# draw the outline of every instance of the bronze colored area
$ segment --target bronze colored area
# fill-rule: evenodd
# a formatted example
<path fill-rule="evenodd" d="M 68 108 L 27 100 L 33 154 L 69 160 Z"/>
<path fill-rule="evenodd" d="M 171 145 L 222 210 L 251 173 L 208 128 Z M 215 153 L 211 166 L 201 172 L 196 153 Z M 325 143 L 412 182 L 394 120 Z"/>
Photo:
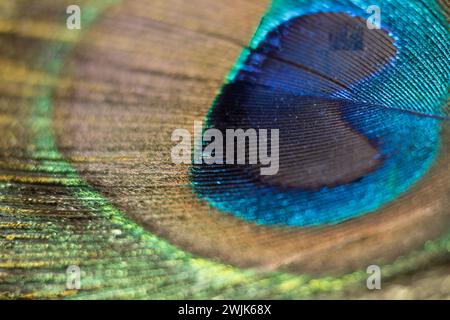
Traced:
<path fill-rule="evenodd" d="M 430 173 L 409 192 L 378 212 L 331 227 L 307 228 L 264 227 L 240 220 L 211 208 L 197 198 L 190 186 L 187 167 L 172 164 L 170 156 L 172 131 L 177 128 L 191 128 L 194 120 L 202 120 L 224 78 L 256 27 L 268 3 L 259 0 L 187 1 L 162 0 L 149 3 L 130 1 L 108 13 L 86 34 L 67 62 L 63 76 L 73 79 L 72 85 L 62 87 L 55 96 L 55 128 L 59 148 L 87 181 L 100 191 L 115 205 L 131 216 L 148 230 L 191 252 L 235 265 L 270 270 L 279 268 L 308 273 L 334 272 L 365 267 L 369 264 L 392 260 L 434 238 L 448 227 L 449 186 L 450 172 L 448 165 L 450 131 L 444 127 L 441 155 Z"/>

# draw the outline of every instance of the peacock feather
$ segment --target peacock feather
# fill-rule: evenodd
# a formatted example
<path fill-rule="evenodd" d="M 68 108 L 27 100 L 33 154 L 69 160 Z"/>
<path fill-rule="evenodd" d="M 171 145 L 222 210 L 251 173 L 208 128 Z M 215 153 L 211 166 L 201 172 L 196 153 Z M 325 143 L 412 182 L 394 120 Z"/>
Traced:
<path fill-rule="evenodd" d="M 445 0 L 213 0 L 80 0 L 81 30 L 66 28 L 68 0 L 5 0 L 0 3 L 0 298 L 139 299 L 195 299 L 450 298 L 450 167 L 449 87 L 450 79 L 449 3 Z M 259 164 L 173 164 L 171 133 L 178 128 L 192 128 L 195 121 L 203 121 L 205 129 L 274 128 L 280 131 L 278 174 L 261 176 Z M 366 284 L 368 265 L 379 265 L 382 271 L 382 290 L 369 291 Z M 68 266 L 79 266 L 83 285 L 80 290 L 66 288 Z M 380 28 L 368 28 L 369 6 L 381 8 Z"/>

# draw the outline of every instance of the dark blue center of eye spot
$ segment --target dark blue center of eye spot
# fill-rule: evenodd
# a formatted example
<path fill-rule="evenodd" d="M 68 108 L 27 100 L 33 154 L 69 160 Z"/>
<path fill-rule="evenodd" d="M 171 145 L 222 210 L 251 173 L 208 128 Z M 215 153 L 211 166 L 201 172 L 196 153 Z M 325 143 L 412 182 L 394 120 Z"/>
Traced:
<path fill-rule="evenodd" d="M 262 184 L 283 189 L 296 188 L 308 190 L 320 189 L 324 187 L 330 187 L 354 181 L 374 170 L 382 164 L 382 155 L 377 151 L 377 139 L 369 140 L 352 128 L 344 118 L 345 114 L 352 114 L 358 108 L 358 104 L 333 98 L 298 96 L 281 92 L 259 85 L 254 85 L 247 82 L 237 81 L 227 86 L 217 102 L 216 107 L 209 117 L 208 122 L 211 126 L 225 133 L 227 129 L 278 129 L 280 137 L 279 150 L 279 172 L 275 175 L 260 175 L 260 165 L 238 166 L 243 170 L 250 174 Z M 245 150 L 248 158 L 249 144 Z M 270 150 L 270 138 L 267 149 Z"/>
<path fill-rule="evenodd" d="M 207 127 L 218 129 L 225 133 L 225 129 L 279 129 L 279 170 L 277 174 L 265 176 L 260 174 L 261 165 L 200 164 L 191 166 L 192 184 L 197 195 L 219 209 L 239 217 L 262 224 L 282 224 L 296 226 L 308 226 L 337 223 L 375 210 L 396 198 L 422 177 L 434 160 L 439 140 L 439 120 L 414 114 L 365 101 L 353 93 L 355 86 L 380 72 L 396 54 L 395 42 L 382 30 L 364 29 L 365 21 L 345 14 L 323 13 L 292 18 L 270 31 L 256 48 L 250 50 L 235 77 L 223 87 L 207 116 Z M 339 93 L 345 91 L 348 98 L 342 98 Z"/>

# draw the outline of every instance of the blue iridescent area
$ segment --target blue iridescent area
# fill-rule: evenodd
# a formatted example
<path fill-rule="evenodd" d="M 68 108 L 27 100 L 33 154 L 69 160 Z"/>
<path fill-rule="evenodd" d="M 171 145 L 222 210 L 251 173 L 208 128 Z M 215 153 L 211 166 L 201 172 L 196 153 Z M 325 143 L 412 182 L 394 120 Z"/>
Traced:
<path fill-rule="evenodd" d="M 280 129 L 280 173 L 273 177 L 260 177 L 258 169 L 248 165 L 193 165 L 191 169 L 192 184 L 197 195 L 219 209 L 244 219 L 270 225 L 313 226 L 338 223 L 376 210 L 396 199 L 422 178 L 431 166 L 439 150 L 440 119 L 445 118 L 449 68 L 447 60 L 435 48 L 437 43 L 447 47 L 445 23 L 432 3 L 427 8 L 398 1 L 383 1 L 380 5 L 383 11 L 382 30 L 369 30 L 365 27 L 366 7 L 375 3 L 362 1 L 276 1 L 263 19 L 248 49 L 244 51 L 210 110 L 206 120 L 208 128 L 224 130 L 228 128 Z M 419 52 L 427 49 L 427 56 L 420 57 Z M 436 30 L 432 38 L 425 30 Z M 405 18 L 413 14 L 414 23 Z"/>

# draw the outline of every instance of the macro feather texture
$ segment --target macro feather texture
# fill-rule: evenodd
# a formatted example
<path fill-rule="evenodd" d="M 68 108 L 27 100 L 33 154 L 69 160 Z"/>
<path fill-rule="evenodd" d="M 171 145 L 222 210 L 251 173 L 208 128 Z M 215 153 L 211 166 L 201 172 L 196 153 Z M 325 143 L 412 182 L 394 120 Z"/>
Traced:
<path fill-rule="evenodd" d="M 449 299 L 450 285 L 450 139 L 448 94 L 450 78 L 449 4 L 446 0 L 382 1 L 346 0 L 225 0 L 81 0 L 82 30 L 67 30 L 65 23 L 68 0 L 55 1 L 10 0 L 0 2 L 0 286 L 0 298 L 137 299 L 205 299 L 438 298 Z M 178 128 L 192 129 L 194 121 L 204 121 L 206 128 L 276 128 L 280 130 L 280 171 L 274 176 L 259 176 L 260 165 L 175 165 L 171 158 L 171 133 Z M 383 290 L 366 290 L 367 265 L 380 265 L 383 276 Z M 73 264 L 82 269 L 82 290 L 66 289 L 66 269 Z M 367 6 L 378 5 L 382 11 L 381 29 L 367 29 Z"/>

